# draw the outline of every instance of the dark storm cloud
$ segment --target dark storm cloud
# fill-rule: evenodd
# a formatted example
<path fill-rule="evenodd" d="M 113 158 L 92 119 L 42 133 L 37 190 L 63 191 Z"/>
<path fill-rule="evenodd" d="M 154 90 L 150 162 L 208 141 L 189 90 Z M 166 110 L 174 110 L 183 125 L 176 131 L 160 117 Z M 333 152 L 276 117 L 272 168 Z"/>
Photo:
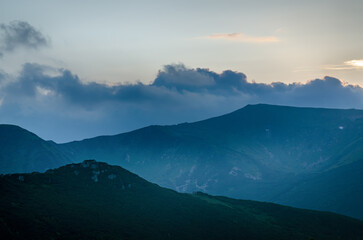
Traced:
<path fill-rule="evenodd" d="M 181 65 L 169 65 L 159 72 L 153 83 L 149 84 L 144 83 L 109 85 L 94 82 L 86 83 L 80 80 L 78 76 L 65 69 L 55 69 L 41 65 L 28 63 L 24 65 L 20 75 L 12 79 L 4 73 L 6 79 L 5 83 L 1 84 L 2 75 L 0 73 L 0 113 L 3 122 L 20 124 L 24 127 L 40 125 L 37 129 L 31 129 L 51 139 L 61 141 L 84 138 L 102 134 L 113 134 L 152 124 L 170 124 L 188 121 L 194 121 L 227 113 L 249 104 L 262 103 L 297 106 L 340 108 L 363 108 L 363 88 L 356 86 L 343 84 L 339 79 L 328 77 L 313 80 L 304 84 L 298 83 L 287 84 L 283 83 L 274 83 L 268 84 L 249 82 L 244 74 L 228 70 L 219 74 L 207 69 L 191 69 Z"/>
<path fill-rule="evenodd" d="M 14 81 L 6 86 L 3 91 L 9 96 L 15 96 L 20 100 L 24 97 L 28 99 L 33 98 L 39 95 L 47 95 L 67 102 L 71 104 L 79 105 L 82 107 L 91 108 L 104 103 L 138 103 L 151 101 L 155 103 L 162 102 L 165 98 L 169 98 L 169 103 L 172 98 L 169 91 L 162 87 L 147 85 L 140 83 L 129 85 L 121 85 L 111 86 L 94 82 L 86 83 L 81 82 L 78 76 L 73 74 L 69 70 L 59 69 L 55 69 L 37 64 L 28 63 L 24 65 L 18 78 Z M 46 72 L 52 72 L 52 74 L 46 74 Z M 55 72 L 56 76 L 53 76 Z"/>
<path fill-rule="evenodd" d="M 158 75 L 153 84 L 153 86 L 163 86 L 170 89 L 176 89 L 180 91 L 186 90 L 194 92 L 205 91 L 223 91 L 240 90 L 247 84 L 246 77 L 243 73 L 239 73 L 228 70 L 223 72 L 222 74 L 218 74 L 207 69 L 203 69 L 199 68 L 195 69 L 188 69 L 183 65 L 168 65 L 164 67 L 163 71 L 159 71 Z"/>
<path fill-rule="evenodd" d="M 30 98 L 40 95 L 48 95 L 73 104 L 89 108 L 105 103 L 125 103 L 140 104 L 149 103 L 157 108 L 157 104 L 189 104 L 190 99 L 203 98 L 209 98 L 213 106 L 212 98 L 218 98 L 240 100 L 240 106 L 249 103 L 245 101 L 302 106 L 337 107 L 350 107 L 363 108 L 362 88 L 358 86 L 345 85 L 338 79 L 331 77 L 327 77 L 310 81 L 304 84 L 295 83 L 291 84 L 277 83 L 266 84 L 262 83 L 248 82 L 245 74 L 228 70 L 218 74 L 207 69 L 189 69 L 182 65 L 169 65 L 159 72 L 153 84 L 147 85 L 141 83 L 124 85 L 120 84 L 112 86 L 95 82 L 85 83 L 81 81 L 77 75 L 72 74 L 69 70 L 55 69 L 40 65 L 27 63 L 23 67 L 22 71 L 18 78 L 3 88 L 3 93 L 7 95 L 16 96 L 20 101 L 22 97 Z M 54 74 L 46 74 L 52 70 Z M 0 82 L 2 77 L 0 73 Z"/>
<path fill-rule="evenodd" d="M 338 79 L 331 77 L 324 77 L 324 79 L 316 79 L 307 83 L 303 85 L 294 85 L 290 94 L 291 104 L 295 105 L 314 106 L 320 107 L 343 108 L 363 108 L 363 89 L 358 86 L 349 85 L 345 85 Z"/>
<path fill-rule="evenodd" d="M 8 24 L 0 24 L 0 56 L 2 56 L 5 52 L 9 52 L 13 51 L 19 47 L 22 47 L 32 49 L 36 49 L 45 46 L 49 44 L 47 39 L 43 34 L 28 23 L 24 21 L 13 21 Z"/>
<path fill-rule="evenodd" d="M 287 84 L 279 82 L 275 82 L 270 84 L 248 82 L 245 74 L 228 70 L 218 74 L 207 69 L 188 69 L 182 65 L 167 65 L 164 70 L 160 72 L 152 85 L 161 87 L 165 87 L 171 90 L 175 89 L 181 92 L 186 92 L 207 93 L 217 96 L 232 97 L 241 96 L 241 107 L 246 99 L 250 101 L 255 102 L 301 106 L 341 108 L 363 108 L 363 92 L 361 86 L 345 85 L 338 79 L 326 76 L 322 79 L 316 79 L 303 84 L 297 83 Z"/>

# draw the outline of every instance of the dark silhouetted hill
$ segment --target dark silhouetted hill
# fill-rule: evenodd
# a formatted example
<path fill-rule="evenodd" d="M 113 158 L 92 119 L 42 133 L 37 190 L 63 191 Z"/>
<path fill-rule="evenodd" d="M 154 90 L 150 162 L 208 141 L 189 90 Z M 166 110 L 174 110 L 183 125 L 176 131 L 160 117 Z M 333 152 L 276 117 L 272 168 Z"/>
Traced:
<path fill-rule="evenodd" d="M 360 239 L 363 235 L 363 222 L 347 217 L 330 213 L 299 209 L 268 203 L 250 201 L 236 200 L 224 197 L 214 197 L 203 193 L 183 194 L 157 186 L 118 166 L 111 166 L 104 163 L 89 160 L 81 163 L 69 165 L 43 173 L 0 175 L 0 234 L 3 239 L 280 239 Z"/>

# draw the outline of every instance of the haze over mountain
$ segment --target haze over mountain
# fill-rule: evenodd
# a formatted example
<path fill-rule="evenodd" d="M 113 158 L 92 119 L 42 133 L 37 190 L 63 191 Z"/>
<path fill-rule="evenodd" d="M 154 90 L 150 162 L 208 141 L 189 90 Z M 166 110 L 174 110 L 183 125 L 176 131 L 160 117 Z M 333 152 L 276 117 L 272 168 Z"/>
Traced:
<path fill-rule="evenodd" d="M 99 137 L 61 145 L 61 149 L 74 161 L 91 158 L 100 159 L 110 163 L 120 165 L 144 177 L 148 180 L 182 192 L 200 191 L 239 198 L 278 202 L 300 207 L 333 211 L 357 217 L 363 218 L 363 209 L 360 203 L 363 199 L 363 163 L 362 159 L 363 147 L 362 137 L 363 125 L 363 110 L 343 110 L 289 107 L 266 105 L 250 105 L 232 113 L 200 122 L 170 126 L 152 126 L 120 135 Z"/>
<path fill-rule="evenodd" d="M 222 197 L 215 197 L 201 193 L 191 194 L 183 194 L 163 188 L 148 182 L 120 167 L 90 160 L 77 164 L 72 164 L 43 173 L 0 175 L 0 235 L 5 239 L 192 239 L 345 239 L 359 239 L 363 234 L 363 222 L 351 218 L 330 213 L 298 209 L 267 203 L 238 200 Z"/>
<path fill-rule="evenodd" d="M 281 203 L 297 207 L 331 211 L 363 219 L 363 163 L 362 159 L 363 147 L 362 137 L 363 125 L 363 110 L 347 110 L 286 107 L 260 104 L 248 106 L 232 113 L 203 121 L 169 126 L 151 126 L 127 133 L 111 136 L 103 136 L 59 145 L 51 144 L 70 162 L 80 162 L 86 159 L 101 159 L 107 163 L 119 165 L 157 184 L 183 192 L 201 191 L 213 194 L 245 199 L 249 199 Z M 60 166 L 62 162 L 56 157 L 52 159 Z M 22 159 L 32 162 L 32 157 Z"/>
<path fill-rule="evenodd" d="M 204 68 L 189 68 L 181 64 L 174 64 L 166 65 L 149 84 L 141 83 L 117 83 L 109 84 L 102 82 L 88 82 L 69 70 L 63 68 L 59 69 L 44 65 L 33 63 L 25 63 L 17 76 L 0 72 L 0 108 L 1 122 L 20 125 L 39 134 L 42 138 L 64 143 L 70 141 L 92 137 L 102 134 L 113 134 L 137 129 L 145 126 L 157 124 L 162 125 L 184 122 L 193 122 L 220 115 L 233 111 L 247 104 L 265 103 L 303 107 L 350 108 L 363 108 L 363 88 L 357 85 L 348 84 L 339 79 L 327 76 L 302 83 L 297 82 L 291 83 L 274 82 L 270 83 L 257 83 L 248 79 L 246 74 L 228 69 L 220 73 Z"/>

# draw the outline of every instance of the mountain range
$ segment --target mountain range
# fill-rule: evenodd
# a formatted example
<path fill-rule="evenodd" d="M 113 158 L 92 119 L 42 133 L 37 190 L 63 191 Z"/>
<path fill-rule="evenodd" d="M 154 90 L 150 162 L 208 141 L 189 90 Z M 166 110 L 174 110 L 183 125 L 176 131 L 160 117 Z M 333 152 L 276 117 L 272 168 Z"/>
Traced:
<path fill-rule="evenodd" d="M 363 118 L 363 110 L 351 110 L 289 107 L 259 104 L 250 105 L 229 114 L 193 123 L 186 123 L 168 126 L 151 126 L 126 133 L 110 136 L 103 136 L 61 144 L 42 140 L 31 133 L 16 126 L 2 125 L 0 129 L 0 135 L 3 140 L 0 149 L 1 173 L 42 171 L 69 163 L 81 162 L 85 159 L 94 159 L 121 166 L 139 175 L 147 180 L 181 192 L 192 192 L 197 191 L 237 198 L 273 202 L 297 207 L 335 212 L 358 218 L 363 219 Z M 7 142 L 7 135 L 13 140 Z"/>
<path fill-rule="evenodd" d="M 216 197 L 202 193 L 184 194 L 160 187 L 147 181 L 128 171 L 118 166 L 111 166 L 105 163 L 88 160 L 78 164 L 71 164 L 41 173 L 16 174 L 0 175 L 0 235 L 2 239 L 280 239 L 360 239 L 363 235 L 363 222 L 355 219 L 331 213 L 299 209 L 268 203 L 240 200 L 223 197 Z"/>

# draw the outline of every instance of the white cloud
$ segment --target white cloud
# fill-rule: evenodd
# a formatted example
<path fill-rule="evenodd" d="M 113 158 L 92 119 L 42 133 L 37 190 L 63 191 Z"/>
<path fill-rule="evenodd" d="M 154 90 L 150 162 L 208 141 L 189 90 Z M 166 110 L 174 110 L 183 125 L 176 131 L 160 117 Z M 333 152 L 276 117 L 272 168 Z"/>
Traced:
<path fill-rule="evenodd" d="M 363 70 L 363 59 L 359 59 L 361 60 L 352 60 L 344 62 L 346 65 L 352 66 L 358 68 L 362 68 Z"/>
<path fill-rule="evenodd" d="M 54 95 L 54 91 L 38 86 L 36 88 L 39 94 L 43 95 L 44 96 Z"/>
<path fill-rule="evenodd" d="M 246 35 L 242 33 L 221 33 L 217 34 L 213 34 L 206 37 L 208 39 L 218 39 L 223 40 L 240 42 L 253 43 L 273 43 L 280 42 L 280 39 L 274 36 L 262 36 L 264 37 L 258 36 L 252 36 Z"/>
<path fill-rule="evenodd" d="M 356 70 L 363 69 L 363 59 L 358 59 L 360 60 L 353 60 L 345 61 L 344 64 L 336 65 L 328 65 L 324 66 L 324 69 L 331 70 Z"/>

